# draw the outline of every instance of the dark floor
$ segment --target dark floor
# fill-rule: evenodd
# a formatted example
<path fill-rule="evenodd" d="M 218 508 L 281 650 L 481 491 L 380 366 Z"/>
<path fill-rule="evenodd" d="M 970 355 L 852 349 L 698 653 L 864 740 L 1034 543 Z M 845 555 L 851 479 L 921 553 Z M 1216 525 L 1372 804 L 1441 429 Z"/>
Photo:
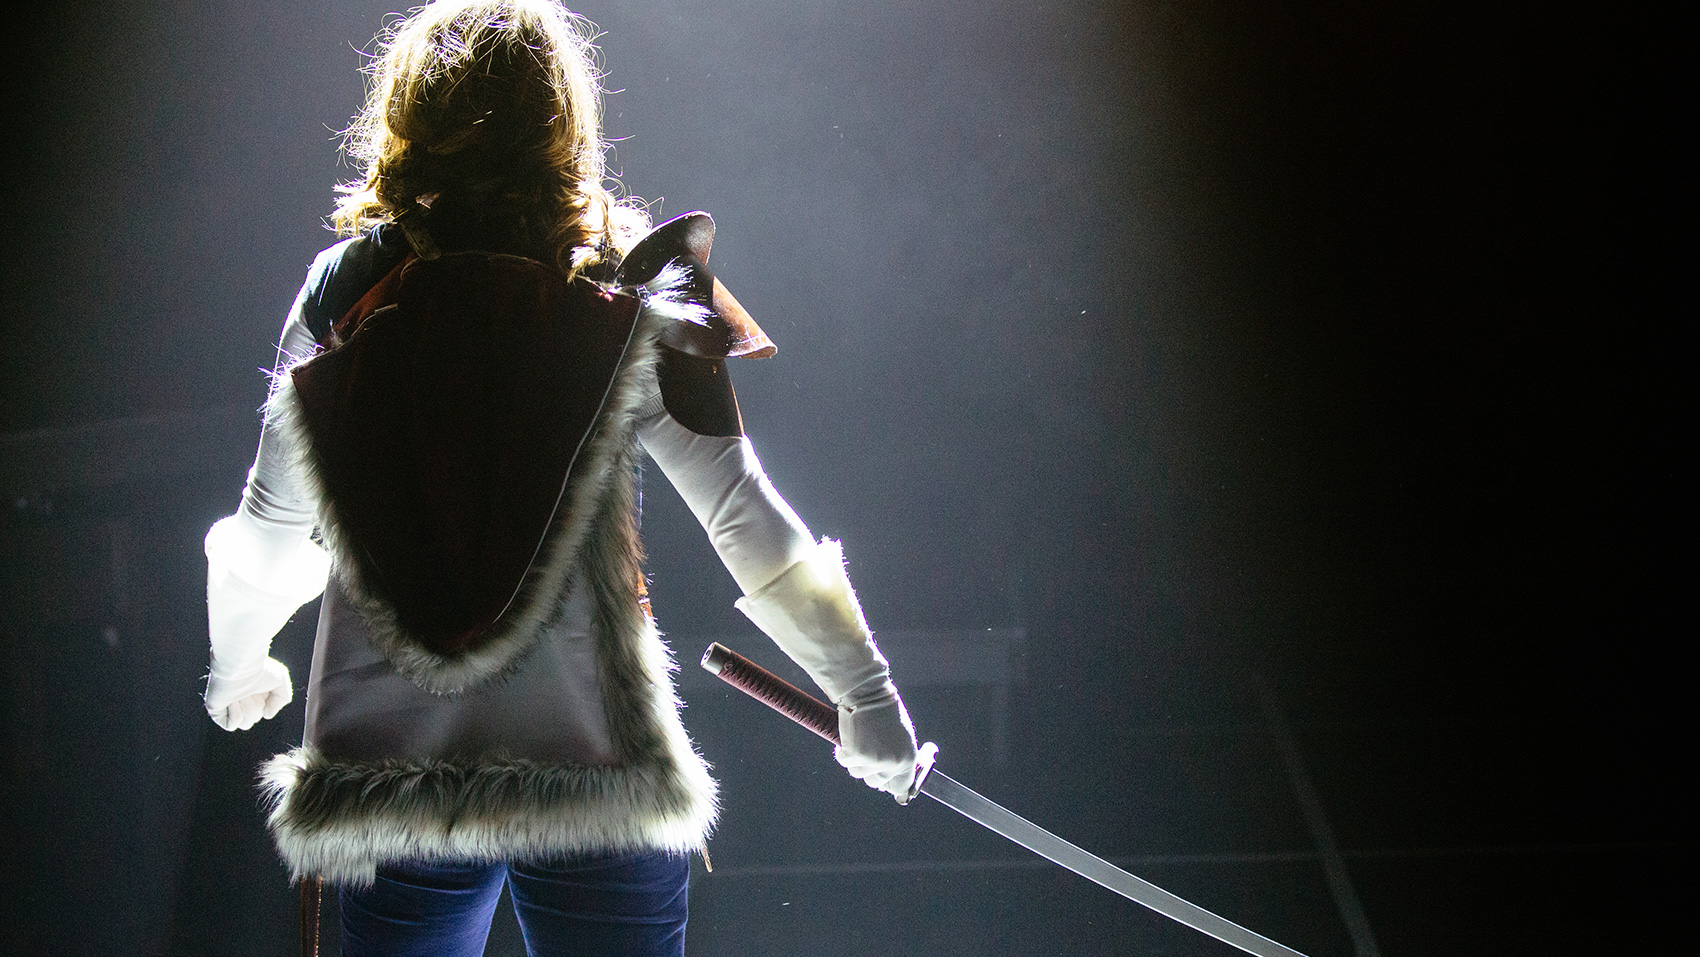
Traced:
<path fill-rule="evenodd" d="M 1614 760 L 1618 730 L 1521 722 L 1418 726 L 1338 722 L 1292 724 L 1303 767 L 1288 767 L 1266 722 L 1247 712 L 1192 726 L 1132 718 L 1102 766 L 1054 767 L 1037 754 L 1006 765 L 941 761 L 956 777 L 1156 884 L 1313 957 L 1373 954 L 1573 954 L 1649 952 L 1677 944 L 1679 862 L 1694 846 L 1650 819 L 1604 819 L 1635 770 Z M 818 741 L 751 703 L 690 680 L 691 722 L 724 781 L 728 813 L 711 849 L 713 874 L 694 861 L 689 954 L 754 956 L 807 954 L 1226 955 L 1236 951 L 1044 862 L 930 802 L 902 810 L 840 778 Z M 1309 777 L 1334 844 L 1320 849 L 1293 788 L 1294 770 Z M 523 954 L 517 927 L 504 900 L 491 934 L 491 955 Z M 921 727 L 938 727 L 966 702 L 917 700 L 914 710 Z M 1331 885 L 1324 859 L 1332 854 L 1345 880 Z M 1643 806 L 1674 810 L 1668 795 Z"/>
<path fill-rule="evenodd" d="M 1682 862 L 1693 850 L 1692 828 L 1679 814 L 1692 791 L 1655 745 L 1668 729 L 1570 716 L 1391 713 L 1369 717 L 1316 716 L 1284 705 L 1280 682 L 1221 660 L 1169 656 L 1128 670 L 1150 680 L 1131 684 L 1108 720 L 1099 708 L 1058 708 L 1035 663 L 1009 692 L 1007 715 L 990 714 L 993 688 L 920 683 L 908 695 L 918 728 L 942 745 L 941 770 L 1162 887 L 1311 956 L 1648 953 L 1677 948 Z M 135 682 L 124 641 L 68 627 L 31 646 L 13 645 L 14 666 L 37 676 L 35 699 L 9 698 L 7 760 L 30 783 L 11 818 L 8 908 L 3 952 L 24 955 L 293 953 L 294 897 L 262 833 L 247 769 L 300 733 L 286 718 L 247 736 L 216 733 L 198 713 L 193 693 Z M 690 725 L 724 785 L 725 816 L 710 849 L 714 873 L 693 862 L 691 955 L 1224 955 L 1235 951 L 1036 858 L 929 801 L 902 809 L 845 777 L 819 740 L 690 667 L 681 674 Z M 122 712 L 92 728 L 74 702 L 128 684 L 136 697 L 128 713 L 154 716 L 156 728 L 131 724 Z M 499 909 L 489 954 L 524 952 L 511 914 Z M 299 621 L 280 640 L 280 654 L 302 656 L 308 636 Z M 1003 760 L 987 745 L 1000 717 L 1010 722 Z M 686 662 L 711 637 L 672 636 Z M 746 636 L 740 644 L 770 664 L 779 656 Z M 184 647 L 175 671 L 200 653 Z"/>

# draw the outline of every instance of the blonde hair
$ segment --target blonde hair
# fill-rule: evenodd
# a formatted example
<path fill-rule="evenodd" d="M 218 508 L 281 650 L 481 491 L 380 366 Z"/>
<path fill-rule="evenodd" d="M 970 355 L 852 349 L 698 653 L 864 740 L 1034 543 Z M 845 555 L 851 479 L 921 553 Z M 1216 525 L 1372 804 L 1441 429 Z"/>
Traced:
<path fill-rule="evenodd" d="M 341 235 L 355 235 L 431 205 L 437 197 L 475 189 L 518 215 L 564 271 L 572 272 L 600 260 L 604 249 L 626 250 L 650 225 L 643 207 L 620 199 L 608 187 L 601 123 L 601 88 L 592 23 L 549 0 L 437 0 L 417 9 L 378 38 L 378 50 L 367 69 L 371 81 L 364 108 L 345 135 L 344 150 L 365 167 L 363 182 L 345 184 L 331 220 Z"/>

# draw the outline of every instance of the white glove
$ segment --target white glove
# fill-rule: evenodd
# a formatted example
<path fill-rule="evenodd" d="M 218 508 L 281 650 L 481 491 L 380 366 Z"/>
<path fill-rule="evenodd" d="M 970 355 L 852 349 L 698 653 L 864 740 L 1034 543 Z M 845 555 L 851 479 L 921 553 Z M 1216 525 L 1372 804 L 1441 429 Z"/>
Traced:
<path fill-rule="evenodd" d="M 800 666 L 838 707 L 841 744 L 834 755 L 856 778 L 905 802 L 916 770 L 917 751 L 912 724 L 889 674 L 888 663 L 875 644 L 845 572 L 840 544 L 827 538 L 814 546 L 812 553 L 772 581 L 735 604 Z"/>
<path fill-rule="evenodd" d="M 292 684 L 287 667 L 276 659 L 267 657 L 254 668 L 238 674 L 225 673 L 216 659 L 213 663 L 205 696 L 205 706 L 211 719 L 225 730 L 247 730 L 260 720 L 275 717 L 293 698 Z"/>
<path fill-rule="evenodd" d="M 887 677 L 868 683 L 865 696 L 859 689 L 838 704 L 840 744 L 835 750 L 835 758 L 854 777 L 874 788 L 892 794 L 899 804 L 907 803 L 917 770 L 917 748 L 913 725 L 894 684 Z"/>
<path fill-rule="evenodd" d="M 292 685 L 285 665 L 269 657 L 270 641 L 303 603 L 322 591 L 328 576 L 329 558 L 300 531 L 272 530 L 243 511 L 216 523 L 206 536 L 205 548 L 208 559 L 207 594 L 211 663 L 204 700 L 209 716 L 224 730 L 247 730 L 262 718 L 272 718 L 292 700 Z"/>

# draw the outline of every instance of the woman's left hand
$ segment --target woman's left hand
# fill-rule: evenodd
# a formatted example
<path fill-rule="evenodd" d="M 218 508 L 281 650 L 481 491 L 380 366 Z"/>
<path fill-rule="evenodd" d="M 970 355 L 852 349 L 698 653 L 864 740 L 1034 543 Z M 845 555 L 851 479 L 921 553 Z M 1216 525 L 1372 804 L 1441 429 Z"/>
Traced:
<path fill-rule="evenodd" d="M 838 704 L 840 743 L 834 757 L 856 778 L 876 789 L 888 792 L 901 804 L 907 803 L 917 770 L 917 746 L 913 725 L 894 684 L 888 679 L 874 683 L 865 693 L 860 687 Z"/>

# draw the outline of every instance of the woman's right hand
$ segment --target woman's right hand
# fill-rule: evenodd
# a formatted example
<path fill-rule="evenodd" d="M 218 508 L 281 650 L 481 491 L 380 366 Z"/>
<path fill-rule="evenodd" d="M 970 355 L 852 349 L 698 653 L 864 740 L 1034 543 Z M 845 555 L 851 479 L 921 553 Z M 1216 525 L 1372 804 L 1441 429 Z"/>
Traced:
<path fill-rule="evenodd" d="M 218 660 L 213 661 L 204 698 L 206 710 L 213 721 L 226 731 L 247 730 L 260 720 L 274 718 L 293 698 L 293 689 L 287 666 L 268 656 L 252 669 L 242 673 L 231 674 L 222 672 Z"/>

